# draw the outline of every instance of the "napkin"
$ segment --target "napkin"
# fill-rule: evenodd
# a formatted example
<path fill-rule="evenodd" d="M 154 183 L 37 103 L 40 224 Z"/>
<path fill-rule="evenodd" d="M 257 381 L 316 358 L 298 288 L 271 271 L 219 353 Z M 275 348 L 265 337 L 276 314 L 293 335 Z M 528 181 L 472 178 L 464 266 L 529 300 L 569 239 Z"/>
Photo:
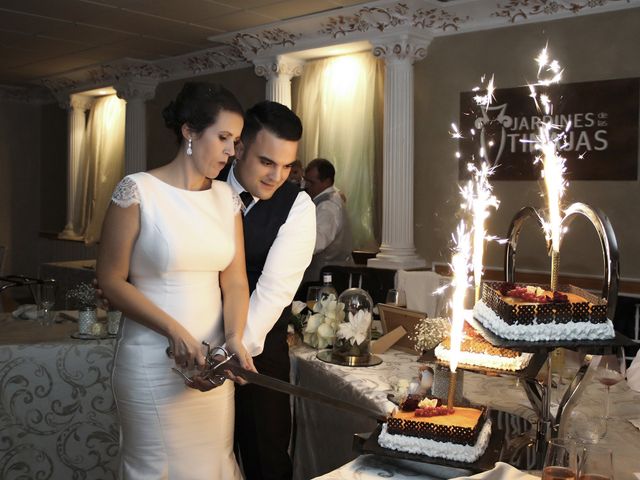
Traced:
<path fill-rule="evenodd" d="M 639 349 L 633 361 L 627 370 L 626 375 L 627 379 L 627 383 L 630 388 L 635 391 L 640 392 L 640 350 Z"/>
<path fill-rule="evenodd" d="M 12 317 L 16 319 L 31 320 L 35 320 L 37 317 L 37 306 L 34 304 L 24 304 L 16 308 L 12 313 Z"/>
<path fill-rule="evenodd" d="M 492 470 L 491 470 L 467 477 L 457 477 L 452 480 L 466 480 L 471 479 L 494 480 L 539 480 L 539 477 L 523 472 L 508 464 L 501 462 L 497 462 Z"/>

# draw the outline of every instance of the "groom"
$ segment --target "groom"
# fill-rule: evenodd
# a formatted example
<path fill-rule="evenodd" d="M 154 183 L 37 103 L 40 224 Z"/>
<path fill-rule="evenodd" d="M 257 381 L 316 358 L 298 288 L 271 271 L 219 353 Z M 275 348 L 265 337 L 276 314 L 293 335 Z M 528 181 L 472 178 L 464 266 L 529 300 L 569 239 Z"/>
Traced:
<path fill-rule="evenodd" d="M 257 104 L 247 111 L 235 162 L 221 172 L 218 178 L 227 182 L 243 201 L 244 232 L 247 273 L 251 295 L 248 319 L 243 340 L 259 372 L 288 382 L 290 370 L 287 341 L 287 319 L 283 311 L 290 304 L 311 259 L 315 243 L 315 207 L 307 193 L 300 191 L 298 186 L 286 181 L 296 158 L 298 143 L 302 134 L 301 121 L 288 107 L 275 102 L 265 101 Z M 292 466 L 288 451 L 291 429 L 291 415 L 288 395 L 250 384 L 236 388 L 236 414 L 235 431 L 236 443 L 247 480 L 278 479 L 292 479 Z"/>

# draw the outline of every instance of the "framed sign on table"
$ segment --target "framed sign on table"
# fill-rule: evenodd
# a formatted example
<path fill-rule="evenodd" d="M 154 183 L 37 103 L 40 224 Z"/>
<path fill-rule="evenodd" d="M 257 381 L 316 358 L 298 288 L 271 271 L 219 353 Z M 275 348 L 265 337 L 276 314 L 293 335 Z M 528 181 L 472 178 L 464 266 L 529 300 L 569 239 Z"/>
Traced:
<path fill-rule="evenodd" d="M 414 350 L 415 343 L 415 328 L 419 321 L 427 317 L 426 313 L 405 308 L 389 304 L 379 303 L 378 307 L 381 319 L 383 334 L 390 332 L 399 326 L 403 327 L 407 333 L 395 343 L 394 347 L 412 354 L 418 353 Z"/>

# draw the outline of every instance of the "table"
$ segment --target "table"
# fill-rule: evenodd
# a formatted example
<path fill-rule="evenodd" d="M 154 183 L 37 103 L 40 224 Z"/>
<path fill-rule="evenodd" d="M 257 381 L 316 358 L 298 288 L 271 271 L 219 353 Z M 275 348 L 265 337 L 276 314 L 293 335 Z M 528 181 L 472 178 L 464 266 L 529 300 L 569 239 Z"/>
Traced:
<path fill-rule="evenodd" d="M 353 471 L 353 478 L 382 464 L 397 465 L 394 461 L 387 459 L 359 460 L 350 464 L 357 456 L 350 447 L 355 433 L 371 432 L 376 426 L 374 421 L 353 416 L 306 400 L 295 399 L 297 420 L 294 443 L 294 479 L 299 480 L 314 478 L 348 478 L 344 471 Z M 343 367 L 322 362 L 315 357 L 317 351 L 301 345 L 292 350 L 293 372 L 296 376 L 297 383 L 370 407 L 389 411 L 394 405 L 387 400 L 387 393 L 391 391 L 394 379 L 414 377 L 417 373 L 417 356 L 394 350 L 381 355 L 384 363 L 375 367 L 361 368 Z M 470 401 L 514 414 L 534 422 L 536 417 L 523 389 L 512 376 L 492 377 L 465 371 L 463 393 Z M 611 422 L 611 430 L 601 442 L 614 449 L 616 480 L 637 480 L 631 472 L 640 472 L 640 456 L 637 449 L 640 444 L 640 431 L 626 420 Z M 640 418 L 640 394 L 631 390 L 623 382 L 611 388 L 611 415 L 623 418 Z M 584 380 L 585 388 L 575 410 L 589 417 L 601 415 L 604 398 L 604 388 L 593 379 L 589 371 Z M 566 384 L 552 391 L 552 402 L 558 403 Z M 574 417 L 567 414 L 564 429 L 569 432 Z M 331 476 L 336 469 L 340 469 L 340 477 Z"/>
<path fill-rule="evenodd" d="M 119 430 L 110 381 L 115 343 L 114 339 L 85 341 L 69 338 L 77 329 L 76 323 L 67 322 L 46 327 L 30 320 L 12 320 L 9 315 L 4 314 L 0 316 L 0 478 L 101 479 L 117 479 L 119 460 L 118 452 Z"/>

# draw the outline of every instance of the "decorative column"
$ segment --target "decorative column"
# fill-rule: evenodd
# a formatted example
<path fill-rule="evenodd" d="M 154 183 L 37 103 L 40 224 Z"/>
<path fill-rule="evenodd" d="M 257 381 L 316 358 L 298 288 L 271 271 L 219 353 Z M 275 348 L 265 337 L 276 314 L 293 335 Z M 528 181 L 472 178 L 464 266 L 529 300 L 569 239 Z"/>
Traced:
<path fill-rule="evenodd" d="M 397 269 L 426 267 L 426 261 L 417 255 L 414 244 L 414 215 L 413 211 L 414 191 L 414 102 L 413 63 L 425 57 L 431 38 L 425 35 L 407 33 L 379 37 L 372 42 L 374 46 L 373 52 L 374 56 L 383 58 L 385 62 L 383 159 L 383 200 L 382 243 L 378 255 L 367 262 L 370 267 Z"/>
<path fill-rule="evenodd" d="M 291 99 L 291 79 L 302 74 L 304 61 L 291 58 L 284 55 L 278 55 L 274 57 L 262 58 L 253 60 L 256 75 L 266 78 L 267 82 L 266 89 L 266 99 L 280 103 L 290 108 L 292 104 Z"/>
<path fill-rule="evenodd" d="M 126 101 L 125 140 L 125 151 L 124 174 L 126 175 L 146 170 L 147 159 L 146 158 L 147 133 L 146 124 L 146 108 L 145 101 L 152 99 L 155 95 L 155 90 L 157 85 L 157 81 L 128 80 L 115 85 L 115 87 L 118 97 Z"/>
<path fill-rule="evenodd" d="M 74 222 L 76 219 L 74 213 L 76 205 L 79 184 L 78 177 L 80 170 L 80 155 L 86 129 L 86 111 L 90 109 L 94 99 L 90 97 L 78 94 L 72 94 L 63 104 L 63 108 L 66 108 L 68 112 L 68 146 L 67 157 L 68 161 L 67 184 L 67 205 L 66 224 L 64 230 L 59 234 L 59 238 L 72 239 L 79 237 L 75 230 L 76 226 Z"/>

